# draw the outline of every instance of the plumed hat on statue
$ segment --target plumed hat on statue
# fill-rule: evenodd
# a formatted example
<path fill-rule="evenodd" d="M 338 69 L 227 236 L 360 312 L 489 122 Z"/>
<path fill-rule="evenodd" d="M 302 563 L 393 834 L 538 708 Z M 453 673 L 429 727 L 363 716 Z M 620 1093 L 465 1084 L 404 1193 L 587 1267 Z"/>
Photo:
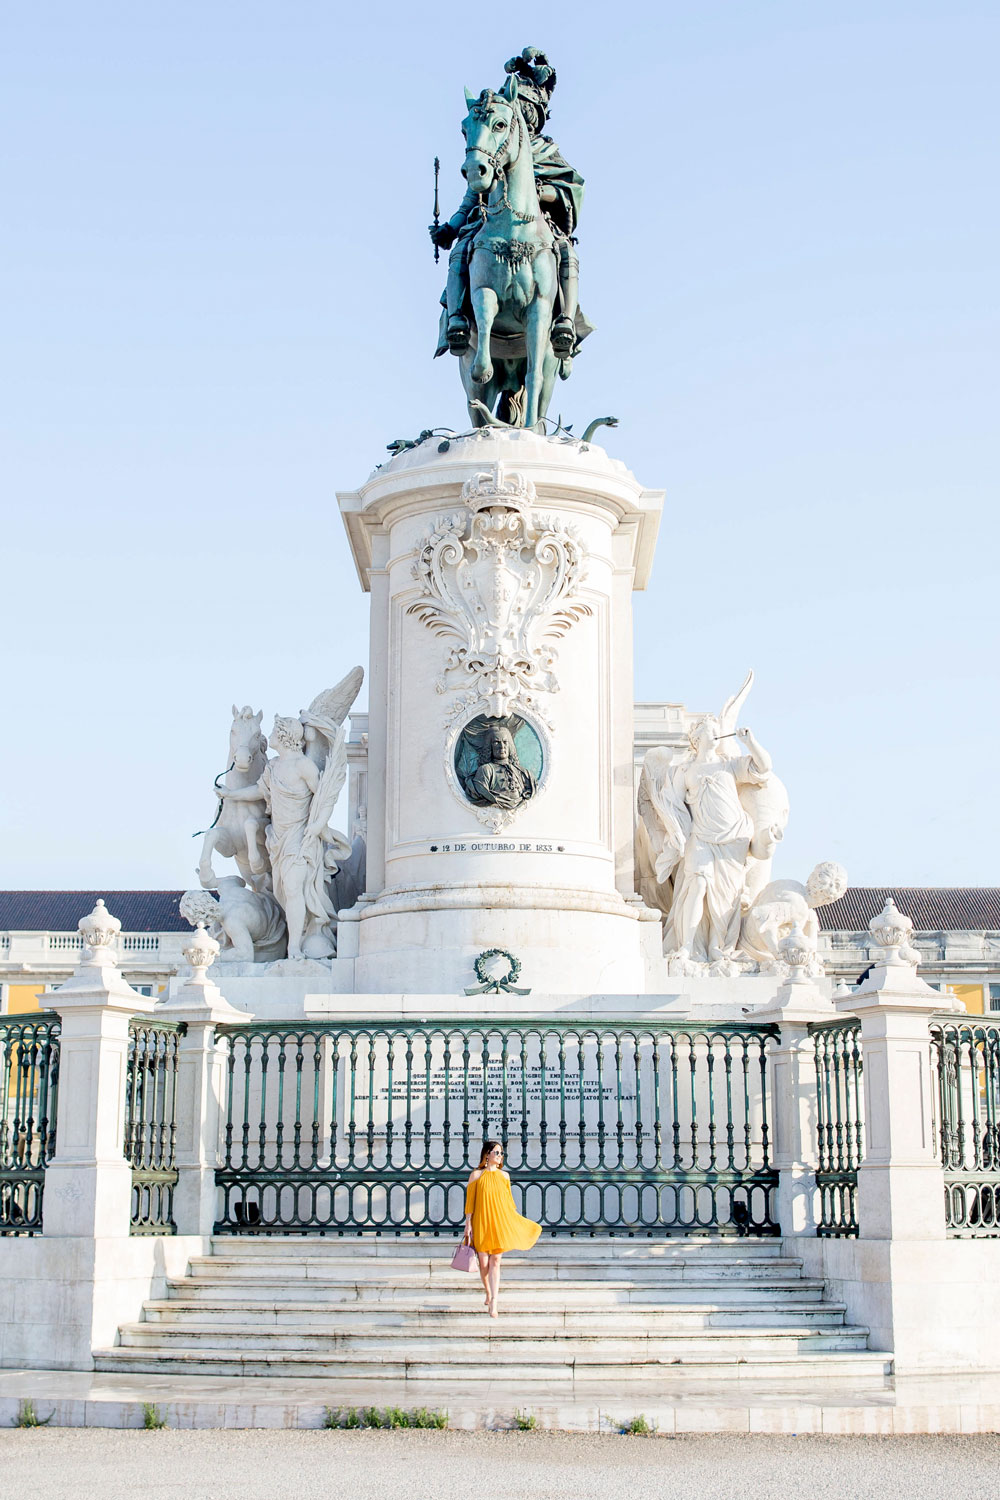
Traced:
<path fill-rule="evenodd" d="M 549 117 L 551 97 L 557 81 L 555 72 L 542 50 L 532 47 L 526 47 L 521 54 L 510 59 L 505 64 L 505 72 L 516 78 L 518 89 L 518 99 L 527 124 L 534 134 L 540 132 Z"/>

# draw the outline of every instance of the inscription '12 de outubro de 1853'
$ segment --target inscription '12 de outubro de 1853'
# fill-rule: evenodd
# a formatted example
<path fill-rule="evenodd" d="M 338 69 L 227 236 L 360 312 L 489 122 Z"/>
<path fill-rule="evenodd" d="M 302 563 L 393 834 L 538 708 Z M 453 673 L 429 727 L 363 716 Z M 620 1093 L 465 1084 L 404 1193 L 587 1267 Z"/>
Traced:
<path fill-rule="evenodd" d="M 506 80 L 499 93 L 485 87 L 477 97 L 466 90 L 467 113 L 462 125 L 466 151 L 462 172 L 468 187 L 458 209 L 444 224 L 429 227 L 434 244 L 450 251 L 437 355 L 449 351 L 458 356 L 472 423 L 538 427 L 544 422 L 556 377 L 566 379 L 582 341 L 592 330 L 578 306 L 578 263 L 574 235 L 583 198 L 583 179 L 563 158 L 556 143 L 542 133 L 557 75 L 543 52 L 530 46 L 505 64 Z"/>

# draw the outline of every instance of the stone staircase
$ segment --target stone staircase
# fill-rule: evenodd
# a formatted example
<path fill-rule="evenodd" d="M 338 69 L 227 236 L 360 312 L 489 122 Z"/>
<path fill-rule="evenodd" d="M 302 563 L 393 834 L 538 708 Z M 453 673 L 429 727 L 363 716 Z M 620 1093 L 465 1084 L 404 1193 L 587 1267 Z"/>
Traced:
<path fill-rule="evenodd" d="M 804 1276 L 800 1261 L 782 1255 L 780 1241 L 730 1240 L 548 1239 L 527 1255 L 504 1257 L 499 1320 L 488 1319 L 478 1276 L 450 1270 L 451 1240 L 422 1237 L 340 1239 L 288 1237 L 215 1238 L 210 1256 L 192 1258 L 188 1276 L 167 1282 L 167 1299 L 146 1301 L 141 1322 L 122 1326 L 117 1347 L 94 1352 L 97 1371 L 205 1375 L 338 1377 L 345 1379 L 483 1382 L 567 1388 L 581 1382 L 654 1381 L 666 1391 L 682 1383 L 741 1380 L 828 1381 L 871 1388 L 892 1372 L 889 1356 L 867 1350 L 867 1329 L 847 1324 L 844 1305 L 824 1300 L 824 1283 Z"/>

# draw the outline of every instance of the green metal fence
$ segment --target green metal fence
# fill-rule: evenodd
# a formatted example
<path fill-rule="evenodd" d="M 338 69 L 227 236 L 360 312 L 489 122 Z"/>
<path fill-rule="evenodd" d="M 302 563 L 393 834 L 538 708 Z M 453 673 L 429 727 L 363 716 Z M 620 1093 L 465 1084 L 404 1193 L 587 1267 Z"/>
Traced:
<path fill-rule="evenodd" d="M 931 1031 L 936 1053 L 938 1080 L 940 1151 L 945 1181 L 945 1218 L 948 1235 L 959 1237 L 1000 1237 L 1000 1024 L 974 1020 L 941 1020 L 934 1021 Z"/>
<path fill-rule="evenodd" d="M 547 1019 L 480 1023 L 456 1020 L 414 1023 L 245 1023 L 218 1027 L 228 1057 L 223 1163 L 215 1174 L 222 1201 L 216 1231 L 240 1233 L 448 1232 L 463 1222 L 465 1183 L 486 1137 L 502 1140 L 519 1209 L 554 1233 L 778 1233 L 771 1210 L 778 1176 L 770 1164 L 767 1063 L 775 1026 L 740 1024 L 560 1022 Z"/>
<path fill-rule="evenodd" d="M 0 1213 L 0 1235 L 33 1235 L 41 1232 L 45 1168 L 54 1153 L 57 1113 L 60 1020 L 53 1012 L 34 1012 L 22 1015 L 0 1017 Z"/>
<path fill-rule="evenodd" d="M 132 1168 L 131 1234 L 174 1234 L 176 1230 L 173 1213 L 174 1190 L 178 1177 L 175 1165 L 178 1039 L 186 1032 L 186 1025 L 135 1017 L 129 1024 L 129 1038 L 124 1138 L 124 1153 Z"/>
<path fill-rule="evenodd" d="M 858 1233 L 857 1204 L 857 1174 L 864 1152 L 864 1097 L 860 1021 L 848 1019 L 810 1025 L 816 1056 L 818 1169 L 816 1175 L 820 1198 L 820 1210 L 817 1234 L 822 1237 L 856 1237 Z"/>

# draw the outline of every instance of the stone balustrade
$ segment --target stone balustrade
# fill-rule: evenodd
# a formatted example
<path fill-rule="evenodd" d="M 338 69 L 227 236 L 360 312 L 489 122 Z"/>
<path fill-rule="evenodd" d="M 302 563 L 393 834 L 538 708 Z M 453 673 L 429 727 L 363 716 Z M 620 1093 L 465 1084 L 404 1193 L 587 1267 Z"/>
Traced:
<path fill-rule="evenodd" d="M 695 1175 L 713 1183 L 713 1233 L 760 1233 L 739 1211 L 739 1175 L 722 1184 L 716 1165 L 736 1135 L 726 1036 L 756 1037 L 761 1056 L 760 1097 L 746 1106 L 761 1170 L 773 1174 L 773 1225 L 789 1249 L 871 1330 L 872 1348 L 892 1351 L 897 1370 L 992 1369 L 997 1364 L 989 1331 L 1000 1309 L 1000 1250 L 995 1213 L 1000 1190 L 1000 1038 L 987 1021 L 971 1026 L 960 1006 L 919 979 L 907 922 L 890 904 L 871 925 L 877 960 L 863 988 L 831 1000 L 795 965 L 773 1004 L 711 1037 L 712 1023 L 646 1018 L 520 1023 L 501 1010 L 478 1026 L 521 1049 L 520 1083 L 491 1104 L 510 1139 L 539 1136 L 518 1114 L 530 1028 L 549 1026 L 553 1039 L 535 1061 L 559 1057 L 559 1108 L 541 1128 L 542 1148 L 569 1162 L 566 1059 L 587 1052 L 599 1084 L 585 1115 L 582 1072 L 574 1106 L 601 1149 L 601 1185 L 613 1181 L 616 1161 L 650 1175 L 642 1141 L 655 1142 L 654 1179 Z M 219 948 L 201 927 L 187 936 L 183 955 L 190 976 L 160 1005 L 132 989 L 121 972 L 125 949 L 114 918 L 100 904 L 81 924 L 79 960 L 72 976 L 51 996 L 59 1078 L 55 1146 L 35 1154 L 31 1225 L 12 1212 L 20 1139 L 38 1128 L 33 1088 L 22 1083 L 29 1050 L 12 1017 L 3 1040 L 3 1127 L 0 1138 L 0 1281 L 15 1287 L 3 1324 L 0 1362 L 82 1368 L 168 1276 L 207 1246 L 220 1218 L 218 1170 L 251 1135 L 277 1169 L 267 1174 L 266 1191 L 281 1194 L 283 1161 L 291 1183 L 315 1128 L 350 1131 L 351 1175 L 362 1155 L 374 1170 L 381 1150 L 371 1103 L 376 1072 L 407 1056 L 403 1094 L 388 1081 L 386 1099 L 406 1098 L 403 1131 L 418 1129 L 429 1167 L 440 1122 L 428 1106 L 414 1128 L 409 1093 L 420 1084 L 420 1025 L 374 1028 L 395 1041 L 362 1043 L 364 1087 L 355 1079 L 356 1023 L 304 1022 L 299 1027 L 246 1021 L 207 976 Z M 257 1045 L 254 1090 L 233 1114 L 233 1037 L 245 1034 L 246 1058 Z M 463 1022 L 446 1045 L 443 1067 L 461 1069 L 473 1023 Z M 342 1170 L 333 1136 L 309 1156 L 318 1173 Z M 623 1113 L 622 1080 L 631 1076 L 642 1119 Z M 466 1080 L 460 1129 L 479 1131 Z M 341 1061 L 325 1079 L 317 1061 L 324 1047 Z M 654 1212 L 648 1234 L 669 1232 L 670 1225 Z M 254 1216 L 246 1207 L 233 1229 L 254 1229 Z M 614 1233 L 648 1233 L 641 1223 L 622 1224 Z M 150 1187 L 170 1210 L 150 1212 Z M 682 1108 L 679 1086 L 690 1073 L 690 1094 Z M 343 1114 L 347 1081 L 356 1112 Z M 259 1077 L 270 1053 L 276 1077 Z M 837 1213 L 823 1194 L 840 1190 Z M 682 1059 L 669 1075 L 665 1058 Z M 437 1021 L 423 1030 L 445 1036 Z"/>

